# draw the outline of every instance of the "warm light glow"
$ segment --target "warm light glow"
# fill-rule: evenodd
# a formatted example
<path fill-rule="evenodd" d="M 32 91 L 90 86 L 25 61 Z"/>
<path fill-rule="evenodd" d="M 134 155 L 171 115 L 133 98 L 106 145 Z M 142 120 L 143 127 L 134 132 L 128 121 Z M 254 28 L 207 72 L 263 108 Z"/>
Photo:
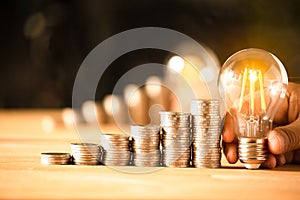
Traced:
<path fill-rule="evenodd" d="M 150 98 L 154 98 L 158 96 L 159 95 L 160 95 L 162 89 L 161 84 L 161 79 L 157 76 L 151 76 L 146 80 L 145 89 L 147 94 Z"/>
<path fill-rule="evenodd" d="M 48 116 L 44 116 L 42 119 L 42 130 L 43 128 L 44 132 L 49 133 L 53 131 L 55 127 L 55 122 L 53 118 L 54 117 Z"/>
<path fill-rule="evenodd" d="M 114 95 L 108 95 L 104 98 L 103 102 L 103 106 L 106 113 L 111 116 L 114 114 L 117 114 L 121 109 L 121 103 L 122 105 L 120 98 L 118 96 Z"/>
<path fill-rule="evenodd" d="M 243 98 L 245 93 L 245 88 L 247 76 L 247 69 L 246 67 L 243 74 L 243 78 L 242 85 L 241 94 L 239 104 L 239 111 L 241 111 L 243 102 Z"/>
<path fill-rule="evenodd" d="M 270 95 L 275 96 L 276 96 L 278 92 L 275 86 L 271 85 L 270 87 L 269 85 L 269 91 Z"/>
<path fill-rule="evenodd" d="M 124 92 L 124 96 L 126 104 L 131 107 L 136 106 L 141 102 L 141 92 L 139 91 L 139 87 L 137 85 L 133 84 L 129 84 L 125 87 Z"/>
<path fill-rule="evenodd" d="M 273 120 L 277 113 L 278 109 L 285 96 L 288 82 L 286 70 L 280 60 L 270 53 L 264 50 L 251 48 L 242 50 L 234 54 L 227 59 L 223 65 L 219 74 L 219 79 L 218 84 L 220 92 L 224 92 L 225 96 L 226 109 L 232 116 L 234 131 L 237 137 L 238 149 L 238 156 L 241 163 L 248 169 L 258 169 L 263 162 L 268 158 L 268 143 L 267 139 L 268 133 L 273 129 Z"/>
<path fill-rule="evenodd" d="M 185 64 L 184 59 L 178 56 L 174 56 L 169 60 L 168 64 L 168 68 L 169 67 L 173 70 L 179 73 L 183 70 Z"/>
<path fill-rule="evenodd" d="M 136 90 L 131 96 L 129 100 L 128 101 L 128 106 L 133 107 L 139 105 L 141 102 L 142 97 L 141 92 L 140 90 Z"/>
<path fill-rule="evenodd" d="M 266 111 L 266 104 L 264 92 L 263 83 L 263 78 L 261 70 L 256 70 L 245 68 L 243 72 L 243 76 L 241 89 L 241 93 L 239 101 L 239 112 L 241 112 L 246 91 L 247 84 L 249 87 L 249 92 L 250 110 L 250 114 L 252 114 L 253 115 L 255 111 L 255 96 L 256 92 L 255 91 L 255 87 L 258 80 L 261 104 L 261 109 L 264 114 Z"/>
<path fill-rule="evenodd" d="M 250 104 L 251 114 L 254 115 L 254 99 L 255 101 L 254 97 L 255 93 L 254 95 L 255 89 L 255 82 L 257 79 L 255 73 L 256 75 L 255 71 L 251 70 L 249 70 L 249 74 L 250 88 Z"/>
<path fill-rule="evenodd" d="M 259 71 L 259 83 L 260 87 L 261 99 L 261 108 L 263 113 L 267 112 L 266 111 L 266 104 L 264 92 L 263 83 L 263 78 L 262 73 L 263 72 Z"/>
<path fill-rule="evenodd" d="M 257 75 L 256 70 L 249 70 L 249 76 L 250 82 L 255 83 L 255 82 L 257 79 Z"/>
<path fill-rule="evenodd" d="M 73 110 L 70 108 L 64 108 L 62 112 L 62 117 L 64 124 L 67 128 L 69 128 L 73 127 L 73 126 L 75 123 L 75 116 Z"/>
<path fill-rule="evenodd" d="M 96 105 L 94 101 L 87 101 L 82 104 L 82 111 L 81 109 L 84 119 L 89 123 L 93 123 L 97 122 L 97 112 Z"/>
<path fill-rule="evenodd" d="M 125 86 L 124 91 L 124 98 L 126 102 L 127 104 L 128 102 L 129 101 L 131 97 L 135 92 L 138 88 L 139 87 L 135 84 L 129 84 Z"/>

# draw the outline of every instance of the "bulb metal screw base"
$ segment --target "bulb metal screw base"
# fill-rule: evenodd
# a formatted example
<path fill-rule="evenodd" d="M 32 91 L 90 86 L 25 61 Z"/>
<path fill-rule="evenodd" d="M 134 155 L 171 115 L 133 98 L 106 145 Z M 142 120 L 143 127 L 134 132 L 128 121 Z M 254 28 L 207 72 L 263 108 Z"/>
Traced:
<path fill-rule="evenodd" d="M 239 137 L 238 142 L 238 149 L 239 159 L 244 165 L 247 169 L 258 169 L 262 163 L 266 160 L 268 147 L 267 146 L 267 138 L 265 137 L 261 138 L 253 137 Z"/>

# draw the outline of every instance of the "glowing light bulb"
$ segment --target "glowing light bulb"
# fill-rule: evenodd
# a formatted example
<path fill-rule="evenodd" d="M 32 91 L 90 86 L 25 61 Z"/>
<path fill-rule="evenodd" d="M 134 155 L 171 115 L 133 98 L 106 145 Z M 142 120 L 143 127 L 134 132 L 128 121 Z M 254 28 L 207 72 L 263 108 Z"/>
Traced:
<path fill-rule="evenodd" d="M 129 107 L 133 107 L 138 106 L 141 102 L 142 96 L 138 86 L 134 84 L 128 84 L 124 89 L 124 98 L 125 102 Z"/>
<path fill-rule="evenodd" d="M 87 100 L 89 101 L 86 101 L 82 104 L 81 111 L 84 118 L 87 123 L 92 124 L 97 123 L 98 118 L 97 114 L 98 116 L 97 110 L 97 106 L 95 102 L 96 101 Z"/>
<path fill-rule="evenodd" d="M 111 116 L 121 111 L 122 102 L 121 101 L 120 97 L 116 95 L 112 94 L 113 95 L 109 95 L 105 96 L 104 100 L 103 101 L 103 105 L 105 110 L 107 114 Z"/>
<path fill-rule="evenodd" d="M 151 77 L 147 78 L 145 85 L 145 90 L 147 94 L 150 98 L 157 98 L 160 94 L 162 90 L 162 83 L 161 79 L 157 76 L 149 76 Z"/>
<path fill-rule="evenodd" d="M 49 133 L 53 132 L 55 128 L 55 119 L 54 121 L 53 117 L 49 116 L 44 116 L 42 119 L 41 125 L 42 123 L 42 129 L 45 131 L 43 132 Z"/>
<path fill-rule="evenodd" d="M 183 70 L 185 64 L 184 59 L 178 56 L 174 56 L 169 60 L 168 64 L 168 68 L 169 67 L 176 72 L 179 73 Z"/>
<path fill-rule="evenodd" d="M 264 50 L 251 48 L 240 51 L 229 57 L 222 67 L 219 75 L 218 84 L 220 91 L 225 99 L 226 109 L 231 115 L 234 121 L 234 131 L 237 135 L 239 144 L 239 160 L 249 169 L 257 169 L 266 158 L 267 152 L 267 138 L 266 136 L 271 129 L 274 116 L 281 103 L 281 101 L 285 96 L 288 80 L 286 71 L 279 59 L 272 54 Z"/>

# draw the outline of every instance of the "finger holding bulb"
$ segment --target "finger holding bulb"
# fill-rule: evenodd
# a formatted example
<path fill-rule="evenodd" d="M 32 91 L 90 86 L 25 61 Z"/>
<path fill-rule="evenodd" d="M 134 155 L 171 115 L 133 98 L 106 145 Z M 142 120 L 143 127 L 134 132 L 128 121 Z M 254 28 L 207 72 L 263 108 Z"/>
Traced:
<path fill-rule="evenodd" d="M 224 125 L 222 133 L 224 154 L 225 154 L 227 161 L 231 164 L 232 164 L 236 163 L 238 159 L 237 150 L 237 140 L 236 135 L 234 132 L 233 124 L 233 120 L 230 114 L 228 112 L 225 117 Z"/>
<path fill-rule="evenodd" d="M 223 135 L 225 154 L 229 162 L 234 162 L 236 159 L 233 148 L 235 148 L 233 137 L 233 133 L 238 141 L 238 157 L 247 169 L 257 169 L 267 159 L 273 159 L 267 155 L 267 137 L 272 127 L 273 119 L 276 112 L 285 96 L 288 81 L 287 74 L 283 65 L 275 55 L 263 50 L 251 48 L 240 51 L 234 54 L 226 60 L 221 69 L 218 83 L 220 91 L 224 96 L 226 107 L 230 117 L 226 117 L 224 125 Z M 285 161 L 281 158 L 277 158 L 277 160 L 281 159 L 282 163 Z M 232 128 L 228 128 L 229 124 Z"/>
<path fill-rule="evenodd" d="M 264 167 L 271 168 L 284 165 L 284 164 L 293 163 L 300 164 L 300 120 L 299 116 L 300 110 L 300 85 L 295 83 L 290 82 L 287 89 L 287 94 L 283 102 L 278 111 L 274 117 L 274 123 L 276 128 L 269 133 L 268 137 L 268 141 L 269 150 L 271 154 L 267 160 L 263 164 Z"/>
<path fill-rule="evenodd" d="M 268 143 L 269 153 L 266 159 L 262 164 L 263 167 L 268 168 L 274 168 L 277 166 L 281 166 L 289 163 L 293 163 L 300 164 L 300 129 L 299 131 L 300 123 L 299 115 L 300 111 L 300 101 L 297 99 L 300 99 L 300 85 L 295 83 L 290 82 L 287 89 L 287 94 L 280 107 L 274 116 L 274 130 L 270 131 L 268 135 Z M 233 141 L 235 136 L 233 128 L 233 120 L 231 115 L 228 112 L 225 118 L 223 132 L 222 131 L 224 149 L 224 153 L 229 163 L 234 163 L 238 160 L 237 147 Z"/>

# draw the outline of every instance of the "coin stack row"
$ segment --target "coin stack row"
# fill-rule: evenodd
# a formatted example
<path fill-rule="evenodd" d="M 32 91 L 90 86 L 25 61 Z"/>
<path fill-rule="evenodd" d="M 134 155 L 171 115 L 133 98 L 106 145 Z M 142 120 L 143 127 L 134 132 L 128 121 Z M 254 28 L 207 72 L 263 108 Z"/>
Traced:
<path fill-rule="evenodd" d="M 130 164 L 131 153 L 130 150 L 129 136 L 128 136 L 124 134 L 111 134 L 105 133 L 107 134 L 100 134 L 100 141 L 102 153 L 102 162 L 104 165 L 113 166 L 126 166 Z"/>
<path fill-rule="evenodd" d="M 99 146 L 97 144 L 89 143 L 71 143 L 70 145 L 73 156 L 74 162 L 74 164 L 79 165 L 95 165 L 99 164 L 101 158 L 101 154 Z"/>
<path fill-rule="evenodd" d="M 193 166 L 200 168 L 217 168 L 221 166 L 221 153 L 220 140 L 221 134 L 220 125 L 219 104 L 219 100 L 198 100 L 200 99 L 191 101 L 192 130 L 193 139 L 192 152 L 192 160 Z"/>
<path fill-rule="evenodd" d="M 160 111 L 161 127 L 162 135 L 163 161 L 163 165 L 170 167 L 189 167 L 190 165 L 191 154 L 190 149 L 191 142 L 190 125 L 190 114 L 181 112 L 172 112 Z"/>
<path fill-rule="evenodd" d="M 221 134 L 220 126 L 219 101 L 210 99 L 208 100 L 199 99 L 191 101 L 191 113 L 160 111 L 160 126 L 152 125 L 145 126 L 131 125 L 131 134 L 132 138 L 124 134 L 116 134 L 100 133 L 100 144 L 86 143 L 70 143 L 74 163 L 78 165 L 93 165 L 102 164 L 110 166 L 123 166 L 132 165 L 144 167 L 154 167 L 158 166 L 177 167 L 187 167 L 192 166 L 200 168 L 217 168 L 221 166 L 221 151 L 220 140 Z M 67 153 L 41 153 L 41 164 L 68 164 L 71 160 L 71 155 Z"/>
<path fill-rule="evenodd" d="M 146 126 L 132 125 L 131 128 L 131 134 L 133 138 L 133 140 L 132 145 L 134 154 L 133 159 L 133 165 L 135 166 L 146 167 L 155 167 L 160 165 L 161 158 L 160 147 L 160 128 L 159 126 L 151 125 Z"/>

